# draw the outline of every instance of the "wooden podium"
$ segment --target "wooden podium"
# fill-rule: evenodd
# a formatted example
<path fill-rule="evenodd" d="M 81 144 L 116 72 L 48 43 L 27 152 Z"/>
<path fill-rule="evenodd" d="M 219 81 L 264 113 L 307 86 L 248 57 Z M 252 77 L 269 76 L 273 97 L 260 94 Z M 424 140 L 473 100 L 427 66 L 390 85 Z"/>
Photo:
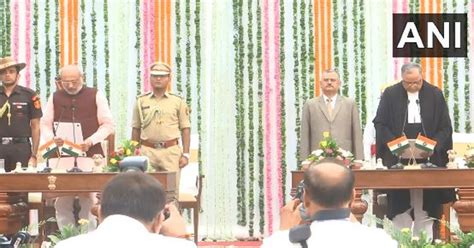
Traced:
<path fill-rule="evenodd" d="M 460 228 L 463 232 L 468 232 L 474 229 L 474 169 L 450 169 L 440 168 L 438 169 L 395 170 L 354 170 L 355 177 L 356 197 L 355 201 L 352 206 L 352 212 L 360 221 L 367 208 L 367 202 L 361 200 L 361 189 L 426 189 L 457 188 L 458 200 L 451 206 L 457 211 Z M 298 184 L 303 178 L 304 171 L 292 171 L 292 192 L 295 192 Z"/>
<path fill-rule="evenodd" d="M 29 209 L 27 203 L 26 195 L 18 193 L 32 192 L 53 193 L 69 193 L 100 192 L 108 181 L 118 173 L 52 173 L 48 174 L 32 173 L 9 173 L 7 174 L 0 174 L 0 233 L 7 234 L 14 234 L 28 222 L 26 220 Z M 173 193 L 176 189 L 176 179 L 175 172 L 158 172 L 149 174 L 158 179 L 163 186 L 167 194 Z"/>

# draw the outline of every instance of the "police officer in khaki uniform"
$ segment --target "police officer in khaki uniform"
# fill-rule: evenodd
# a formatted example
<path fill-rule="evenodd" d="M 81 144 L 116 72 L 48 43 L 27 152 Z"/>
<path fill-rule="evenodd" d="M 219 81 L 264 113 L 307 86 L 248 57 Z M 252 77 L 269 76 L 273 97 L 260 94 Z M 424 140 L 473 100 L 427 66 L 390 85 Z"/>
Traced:
<path fill-rule="evenodd" d="M 153 168 L 157 171 L 172 171 L 177 173 L 177 186 L 176 195 L 170 196 L 176 199 L 177 193 L 179 189 L 179 183 L 180 169 L 188 164 L 190 156 L 189 152 L 190 142 L 190 127 L 189 110 L 184 100 L 179 96 L 166 92 L 171 79 L 171 67 L 165 63 L 157 62 L 150 67 L 150 82 L 153 90 L 138 97 L 133 111 L 132 128 L 132 140 L 140 142 L 142 154 L 148 157 Z M 181 135 L 183 150 L 178 145 L 178 140 Z"/>
<path fill-rule="evenodd" d="M 36 156 L 38 148 L 40 136 L 40 119 L 42 115 L 40 100 L 37 94 L 31 89 L 18 85 L 18 80 L 20 76 L 19 72 L 26 66 L 25 63 L 18 63 L 11 57 L 0 58 L 0 80 L 2 84 L 0 88 L 0 159 L 4 159 L 6 172 L 14 170 L 16 162 L 20 162 L 25 168 L 29 163 L 36 167 Z"/>

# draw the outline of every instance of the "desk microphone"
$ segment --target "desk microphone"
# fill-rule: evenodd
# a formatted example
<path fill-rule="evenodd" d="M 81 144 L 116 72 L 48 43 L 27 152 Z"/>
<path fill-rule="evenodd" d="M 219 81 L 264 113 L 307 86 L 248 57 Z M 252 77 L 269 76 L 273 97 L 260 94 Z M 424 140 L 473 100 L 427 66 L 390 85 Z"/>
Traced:
<path fill-rule="evenodd" d="M 74 98 L 73 97 L 71 106 L 72 114 L 72 121 L 73 141 L 75 145 L 76 143 L 76 133 L 75 118 L 75 114 L 76 108 L 77 108 L 75 103 L 76 99 Z M 74 156 L 74 167 L 67 171 L 70 172 L 82 172 L 82 170 L 78 167 L 77 160 L 77 156 L 78 155 Z"/>
<path fill-rule="evenodd" d="M 403 124 L 401 132 L 401 136 L 405 136 L 405 132 L 404 131 L 406 124 L 408 116 L 408 106 L 410 102 L 409 98 L 408 100 L 407 98 L 407 102 L 405 110 Z M 403 169 L 404 165 L 401 162 L 401 155 L 398 155 L 397 161 L 398 162 L 390 167 L 392 169 Z"/>
<path fill-rule="evenodd" d="M 420 104 L 418 99 L 417 98 L 416 102 L 418 109 L 418 111 L 420 115 L 420 120 L 422 128 L 423 134 L 425 136 L 427 136 L 423 121 L 423 117 L 422 117 Z"/>
<path fill-rule="evenodd" d="M 58 123 L 56 127 L 53 126 L 53 133 L 56 138 L 57 132 L 57 131 L 59 128 L 60 123 L 61 123 L 64 112 L 66 110 L 66 106 L 62 106 L 61 110 L 58 120 L 57 124 Z"/>
<path fill-rule="evenodd" d="M 407 104 L 405 110 L 403 124 L 402 129 L 401 136 L 405 135 L 404 128 L 405 128 L 408 116 L 408 106 L 410 102 L 409 98 L 408 100 L 407 98 Z"/>
<path fill-rule="evenodd" d="M 423 118 L 421 114 L 421 107 L 418 99 L 417 98 L 416 102 L 420 116 L 420 120 L 423 134 L 424 136 L 428 137 L 424 126 Z M 422 165 L 422 168 L 437 168 L 438 166 L 432 163 L 431 164 L 430 158 L 428 155 L 427 162 Z"/>
<path fill-rule="evenodd" d="M 63 105 L 61 109 L 61 110 L 56 127 L 55 128 L 53 124 L 53 134 L 55 138 L 57 135 L 57 131 L 59 128 L 60 124 L 62 120 L 63 115 L 66 108 L 67 107 Z M 41 171 L 38 173 L 51 173 L 52 170 L 49 165 L 49 155 L 46 159 L 46 167 Z M 56 148 L 58 152 L 60 152 L 59 148 L 56 144 Z M 60 159 L 58 156 L 58 160 Z"/>

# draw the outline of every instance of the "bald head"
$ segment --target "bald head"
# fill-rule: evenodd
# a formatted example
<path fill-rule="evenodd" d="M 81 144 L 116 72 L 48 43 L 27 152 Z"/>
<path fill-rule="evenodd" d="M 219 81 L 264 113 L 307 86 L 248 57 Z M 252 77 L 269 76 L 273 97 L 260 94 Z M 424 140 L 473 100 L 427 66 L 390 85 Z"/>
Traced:
<path fill-rule="evenodd" d="M 351 201 L 355 181 L 353 172 L 347 167 L 331 162 L 324 162 L 310 167 L 305 173 L 304 178 L 305 190 L 307 197 L 309 197 L 311 201 L 325 208 L 339 208 Z"/>
<path fill-rule="evenodd" d="M 82 71 L 78 65 L 66 65 L 60 69 L 59 74 L 61 82 L 61 84 L 64 90 L 70 95 L 76 95 L 82 89 L 83 81 L 83 75 Z"/>

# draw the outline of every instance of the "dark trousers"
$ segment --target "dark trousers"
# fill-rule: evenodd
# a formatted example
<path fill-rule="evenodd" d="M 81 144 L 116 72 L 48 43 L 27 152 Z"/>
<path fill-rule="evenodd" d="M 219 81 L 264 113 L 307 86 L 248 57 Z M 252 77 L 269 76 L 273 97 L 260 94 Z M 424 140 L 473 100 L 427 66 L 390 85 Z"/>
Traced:
<path fill-rule="evenodd" d="M 14 144 L 8 144 L 4 145 L 0 144 L 0 159 L 4 159 L 5 161 L 5 171 L 8 172 L 15 169 L 17 161 L 21 163 L 22 167 L 26 167 L 28 166 L 28 162 L 31 156 L 31 147 L 30 143 L 16 143 Z"/>

